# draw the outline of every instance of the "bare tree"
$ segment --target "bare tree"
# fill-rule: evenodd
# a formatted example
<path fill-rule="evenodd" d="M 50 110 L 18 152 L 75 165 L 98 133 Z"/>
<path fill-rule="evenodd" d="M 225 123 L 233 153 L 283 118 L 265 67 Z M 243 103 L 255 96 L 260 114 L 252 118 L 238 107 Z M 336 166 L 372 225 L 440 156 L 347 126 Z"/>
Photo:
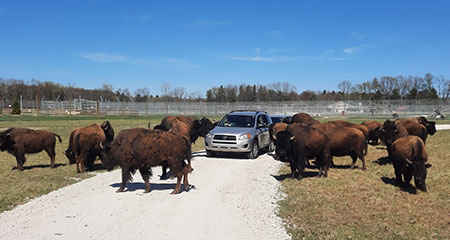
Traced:
<path fill-rule="evenodd" d="M 405 98 L 412 88 L 412 78 L 411 76 L 407 77 L 402 75 L 398 75 L 400 76 L 397 76 L 397 87 L 402 98 Z"/>
<path fill-rule="evenodd" d="M 185 96 L 186 90 L 184 87 L 177 87 L 173 89 L 170 94 L 171 96 L 177 99 L 181 99 Z"/>
<path fill-rule="evenodd" d="M 397 85 L 398 85 L 397 80 L 396 78 L 388 76 L 384 76 L 380 78 L 380 89 L 379 89 L 382 94 L 388 97 L 390 97 Z"/>
<path fill-rule="evenodd" d="M 344 99 L 346 99 L 346 97 L 350 92 L 352 88 L 352 83 L 349 81 L 345 80 L 341 82 L 340 82 L 337 87 L 342 93 L 344 95 Z"/>
<path fill-rule="evenodd" d="M 162 83 L 160 88 L 163 96 L 170 96 L 171 91 L 171 87 L 172 88 L 170 83 L 166 82 L 164 83 Z"/>

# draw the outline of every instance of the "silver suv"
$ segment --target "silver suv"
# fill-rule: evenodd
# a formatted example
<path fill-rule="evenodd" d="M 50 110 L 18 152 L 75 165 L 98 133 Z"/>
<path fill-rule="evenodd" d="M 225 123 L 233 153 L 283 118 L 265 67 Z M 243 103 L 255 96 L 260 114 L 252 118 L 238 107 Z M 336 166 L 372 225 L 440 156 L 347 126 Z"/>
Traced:
<path fill-rule="evenodd" d="M 215 156 L 217 152 L 237 152 L 246 153 L 248 158 L 253 159 L 258 156 L 260 149 L 267 148 L 268 151 L 273 151 L 273 144 L 270 138 L 268 128 L 272 122 L 270 116 L 265 112 L 259 111 L 237 110 L 238 111 L 233 111 L 224 116 L 214 129 L 208 133 L 205 139 L 205 145 L 207 156 Z"/>

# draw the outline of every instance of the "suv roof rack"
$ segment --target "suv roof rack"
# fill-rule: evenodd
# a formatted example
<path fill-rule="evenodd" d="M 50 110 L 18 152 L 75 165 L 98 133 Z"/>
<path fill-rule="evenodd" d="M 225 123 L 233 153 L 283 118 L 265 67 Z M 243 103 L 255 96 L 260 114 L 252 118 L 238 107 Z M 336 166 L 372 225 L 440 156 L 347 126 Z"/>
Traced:
<path fill-rule="evenodd" d="M 261 113 L 259 112 L 264 113 L 268 113 L 266 111 L 262 111 L 252 110 L 234 110 L 229 113 L 240 112 L 250 112 Z"/>

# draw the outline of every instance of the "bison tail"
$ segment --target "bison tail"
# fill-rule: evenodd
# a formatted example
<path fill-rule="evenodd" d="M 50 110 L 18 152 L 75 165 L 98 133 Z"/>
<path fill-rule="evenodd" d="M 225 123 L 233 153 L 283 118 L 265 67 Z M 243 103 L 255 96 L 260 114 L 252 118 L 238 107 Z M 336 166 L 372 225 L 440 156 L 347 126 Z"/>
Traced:
<path fill-rule="evenodd" d="M 61 144 L 62 140 L 60 136 L 56 134 L 54 134 L 58 139 Z"/>
<path fill-rule="evenodd" d="M 368 139 L 364 134 L 365 141 L 364 139 L 363 145 L 364 143 L 363 147 L 364 147 L 363 151 L 363 155 L 366 156 L 368 151 Z"/>

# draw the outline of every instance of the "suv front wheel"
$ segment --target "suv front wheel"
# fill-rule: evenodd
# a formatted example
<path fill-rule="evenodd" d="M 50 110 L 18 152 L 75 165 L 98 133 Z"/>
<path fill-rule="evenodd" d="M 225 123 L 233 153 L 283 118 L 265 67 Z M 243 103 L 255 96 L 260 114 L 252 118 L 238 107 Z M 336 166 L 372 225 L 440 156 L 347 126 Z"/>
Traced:
<path fill-rule="evenodd" d="M 251 159 L 256 159 L 258 157 L 259 149 L 258 141 L 255 139 L 253 142 L 251 150 L 247 155 L 248 158 Z"/>

